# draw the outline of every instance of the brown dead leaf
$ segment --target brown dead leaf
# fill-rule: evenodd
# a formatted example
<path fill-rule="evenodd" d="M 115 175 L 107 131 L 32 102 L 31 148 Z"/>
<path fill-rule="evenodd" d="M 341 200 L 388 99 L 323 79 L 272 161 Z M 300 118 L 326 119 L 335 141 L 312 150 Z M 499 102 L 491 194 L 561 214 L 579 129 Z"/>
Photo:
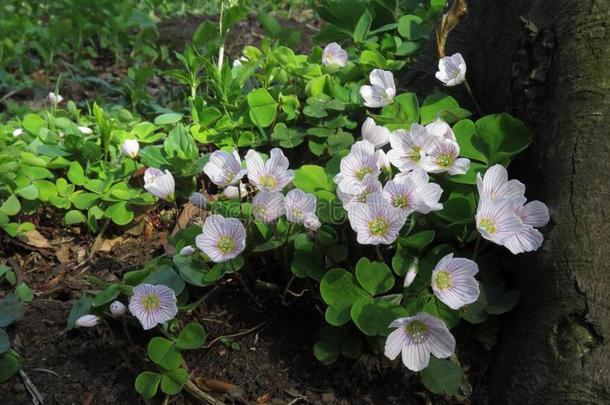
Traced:
<path fill-rule="evenodd" d="M 23 242 L 31 246 L 44 249 L 51 248 L 50 244 L 46 237 L 41 234 L 35 229 L 24 233 L 20 238 Z"/>
<path fill-rule="evenodd" d="M 272 396 L 270 393 L 266 393 L 256 398 L 258 399 L 256 399 L 258 405 L 263 405 L 268 404 L 272 402 Z"/>
<path fill-rule="evenodd" d="M 120 236 L 117 237 L 112 239 L 104 239 L 99 248 L 99 251 L 104 252 L 110 252 L 114 246 L 123 242 L 124 238 Z"/>
<path fill-rule="evenodd" d="M 220 380 L 214 379 L 206 379 L 202 377 L 195 377 L 195 382 L 197 386 L 206 391 L 210 391 L 222 393 L 227 392 L 230 390 L 237 388 L 237 386 L 231 383 Z"/>
<path fill-rule="evenodd" d="M 52 279 L 48 281 L 39 288 L 39 290 L 44 291 L 50 290 L 51 289 L 59 284 L 59 283 L 63 278 L 65 274 L 65 270 L 63 269 L 61 270 L 60 270 L 59 274 Z"/>
<path fill-rule="evenodd" d="M 70 260 L 71 253 L 69 244 L 63 244 L 56 250 L 55 254 L 60 263 L 68 263 Z"/>
<path fill-rule="evenodd" d="M 171 234 L 172 236 L 181 230 L 186 228 L 194 218 L 198 217 L 201 214 L 202 210 L 194 205 L 190 203 L 186 203 L 183 207 L 178 218 L 176 225 L 173 230 Z"/>

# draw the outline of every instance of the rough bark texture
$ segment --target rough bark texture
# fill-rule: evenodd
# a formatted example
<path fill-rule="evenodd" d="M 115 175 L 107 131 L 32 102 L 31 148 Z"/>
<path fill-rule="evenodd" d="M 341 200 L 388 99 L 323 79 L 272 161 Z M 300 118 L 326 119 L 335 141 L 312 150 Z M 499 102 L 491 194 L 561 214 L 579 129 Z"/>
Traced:
<path fill-rule="evenodd" d="M 447 55 L 457 50 L 463 53 L 468 63 L 470 81 L 486 112 L 510 111 L 527 122 L 537 136 L 526 157 L 513 162 L 510 169 L 512 175 L 525 180 L 528 185 L 528 197 L 546 201 L 553 221 L 546 231 L 546 242 L 536 255 L 523 255 L 520 266 L 515 271 L 523 293 L 522 303 L 509 318 L 503 329 L 497 360 L 492 369 L 487 402 L 495 404 L 610 403 L 610 220 L 610 6 L 610 0 L 523 0 L 507 1 L 469 0 L 469 16 L 450 37 Z M 411 77 L 413 83 L 429 84 L 435 55 L 431 51 Z"/>

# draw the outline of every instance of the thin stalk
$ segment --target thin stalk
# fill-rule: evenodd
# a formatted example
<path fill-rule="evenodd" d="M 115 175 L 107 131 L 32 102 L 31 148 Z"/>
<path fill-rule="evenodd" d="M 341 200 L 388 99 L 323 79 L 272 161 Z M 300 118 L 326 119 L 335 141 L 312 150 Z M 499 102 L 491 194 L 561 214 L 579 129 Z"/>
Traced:
<path fill-rule="evenodd" d="M 464 82 L 463 82 L 468 92 L 470 97 L 474 104 L 478 114 L 482 117 L 484 115 L 482 109 L 477 101 L 471 88 L 467 80 L 465 78 Z"/>

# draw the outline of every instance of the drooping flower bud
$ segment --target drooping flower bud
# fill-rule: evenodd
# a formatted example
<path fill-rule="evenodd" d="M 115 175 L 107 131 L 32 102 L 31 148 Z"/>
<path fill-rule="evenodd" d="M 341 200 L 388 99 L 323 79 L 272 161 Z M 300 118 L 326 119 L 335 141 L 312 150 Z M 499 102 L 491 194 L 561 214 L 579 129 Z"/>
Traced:
<path fill-rule="evenodd" d="M 23 129 L 21 128 L 17 128 L 13 130 L 12 135 L 14 137 L 20 137 L 23 133 Z"/>
<path fill-rule="evenodd" d="M 89 314 L 86 314 L 77 319 L 76 324 L 77 326 L 82 327 L 92 327 L 96 326 L 99 322 L 99 318 L 97 316 Z"/>
<path fill-rule="evenodd" d="M 406 273 L 404 282 L 404 286 L 405 288 L 410 286 L 413 282 L 416 277 L 417 274 L 419 269 L 419 261 L 417 257 L 416 257 L 409 266 Z"/>
<path fill-rule="evenodd" d="M 321 223 L 317 216 L 313 215 L 310 215 L 305 218 L 303 225 L 307 229 L 315 232 L 316 231 L 321 227 Z"/>
<path fill-rule="evenodd" d="M 162 171 L 155 168 L 149 168 L 145 170 L 144 179 L 145 183 L 144 188 L 150 193 L 157 197 L 165 200 L 172 203 L 174 200 L 175 183 L 172 175 L 168 170 Z"/>
<path fill-rule="evenodd" d="M 126 307 L 122 302 L 118 301 L 113 301 L 110 305 L 110 310 L 111 314 L 115 317 L 119 317 L 123 316 L 126 312 Z"/>
<path fill-rule="evenodd" d="M 189 245 L 188 245 L 181 249 L 180 254 L 182 256 L 189 256 L 193 254 L 196 250 L 193 246 Z"/>
<path fill-rule="evenodd" d="M 138 156 L 139 148 L 139 144 L 137 140 L 131 139 L 126 139 L 121 146 L 122 153 L 127 156 L 132 157 L 130 158 L 134 159 Z"/>
<path fill-rule="evenodd" d="M 54 92 L 49 92 L 46 98 L 47 100 L 53 104 L 58 104 L 62 102 L 63 101 L 63 97 L 59 94 L 55 94 Z"/>
<path fill-rule="evenodd" d="M 78 126 L 78 130 L 83 134 L 85 135 L 89 135 L 93 133 L 92 129 L 88 127 L 84 126 Z"/>

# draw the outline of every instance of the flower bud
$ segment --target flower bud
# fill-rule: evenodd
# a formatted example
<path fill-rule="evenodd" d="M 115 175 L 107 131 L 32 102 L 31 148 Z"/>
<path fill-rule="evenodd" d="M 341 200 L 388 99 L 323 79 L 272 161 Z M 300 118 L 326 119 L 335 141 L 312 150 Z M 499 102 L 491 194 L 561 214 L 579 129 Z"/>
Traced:
<path fill-rule="evenodd" d="M 21 128 L 17 128 L 13 130 L 12 135 L 14 137 L 20 137 L 23 133 L 23 129 Z"/>
<path fill-rule="evenodd" d="M 198 192 L 193 192 L 189 198 L 189 202 L 197 207 L 201 209 L 203 209 L 207 208 L 208 202 L 204 195 Z"/>
<path fill-rule="evenodd" d="M 415 257 L 411 264 L 409 266 L 406 273 L 404 282 L 404 286 L 405 288 L 410 286 L 413 282 L 418 272 L 419 268 L 419 261 L 417 257 Z"/>
<path fill-rule="evenodd" d="M 99 319 L 96 315 L 86 314 L 77 319 L 76 324 L 77 326 L 82 327 L 91 327 L 95 326 L 99 323 Z"/>
<path fill-rule="evenodd" d="M 110 311 L 113 316 L 118 317 L 123 316 L 126 312 L 126 307 L 122 302 L 118 301 L 113 301 L 110 305 Z"/>
<path fill-rule="evenodd" d="M 145 170 L 144 179 L 145 183 L 144 188 L 150 193 L 157 197 L 165 200 L 172 203 L 174 200 L 175 183 L 172 175 L 168 170 L 162 171 L 155 168 L 149 168 Z"/>
<path fill-rule="evenodd" d="M 55 94 L 54 92 L 49 92 L 46 98 L 47 100 L 48 101 L 54 104 L 58 104 L 62 102 L 63 101 L 63 97 L 59 94 Z"/>
<path fill-rule="evenodd" d="M 193 254 L 193 253 L 197 250 L 190 245 L 188 245 L 181 249 L 180 254 L 182 256 L 189 256 Z"/>
<path fill-rule="evenodd" d="M 85 135 L 89 135 L 93 133 L 92 129 L 88 127 L 84 126 L 78 126 L 78 130 L 83 134 Z"/>
<path fill-rule="evenodd" d="M 391 174 L 392 170 L 391 167 L 390 162 L 386 154 L 383 150 L 379 149 L 375 153 L 378 165 L 385 173 L 387 173 Z"/>
<path fill-rule="evenodd" d="M 304 227 L 307 229 L 315 232 L 316 231 L 321 227 L 321 223 L 316 215 L 308 215 L 304 220 Z"/>
<path fill-rule="evenodd" d="M 132 157 L 130 158 L 134 159 L 138 156 L 139 148 L 139 144 L 137 140 L 130 139 L 126 139 L 121 146 L 122 153 L 127 156 Z"/>

